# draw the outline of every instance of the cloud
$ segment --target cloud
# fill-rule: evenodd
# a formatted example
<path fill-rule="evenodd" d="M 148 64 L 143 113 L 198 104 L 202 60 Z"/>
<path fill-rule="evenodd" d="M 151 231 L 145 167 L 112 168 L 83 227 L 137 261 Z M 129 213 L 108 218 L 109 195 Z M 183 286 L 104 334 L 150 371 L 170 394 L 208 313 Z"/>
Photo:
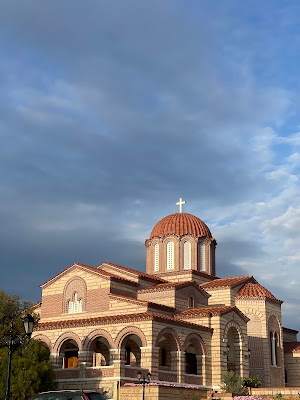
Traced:
<path fill-rule="evenodd" d="M 299 123 L 297 113 L 299 107 L 298 80 L 299 28 L 294 18 L 299 5 L 262 3 L 250 8 L 238 1 L 224 3 L 209 1 L 184 3 L 180 1 L 126 1 L 104 2 L 54 1 L 42 4 L 14 0 L 3 4 L 0 17 L 0 81 L 3 88 L 0 94 L 0 167 L 2 171 L 0 221 L 4 228 L 1 235 L 1 252 L 5 269 L 2 282 L 10 291 L 21 287 L 24 297 L 38 296 L 38 285 L 75 261 L 95 265 L 105 260 L 140 269 L 145 265 L 144 241 L 157 221 L 164 216 L 176 211 L 175 202 L 182 195 L 187 200 L 186 211 L 199 216 L 208 224 L 217 240 L 217 275 L 253 275 L 280 298 L 287 296 L 288 323 L 296 302 L 296 290 L 292 289 L 289 295 L 279 282 L 291 282 L 291 269 L 294 283 L 300 282 L 297 222 L 299 218 Z M 24 275 L 28 286 L 24 288 L 21 284 Z"/>

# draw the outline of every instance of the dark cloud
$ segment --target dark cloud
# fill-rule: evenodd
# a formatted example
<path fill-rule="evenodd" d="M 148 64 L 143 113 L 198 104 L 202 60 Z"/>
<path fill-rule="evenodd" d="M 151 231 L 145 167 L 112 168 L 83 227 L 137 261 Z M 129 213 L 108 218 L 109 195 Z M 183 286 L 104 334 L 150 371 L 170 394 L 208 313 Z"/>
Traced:
<path fill-rule="evenodd" d="M 277 19 L 262 17 L 267 9 L 287 22 L 292 15 L 290 7 L 258 5 L 250 8 L 236 0 L 225 4 L 211 1 L 194 2 L 170 1 L 119 1 L 109 2 L 53 1 L 45 3 L 12 0 L 2 4 L 0 16 L 0 83 L 3 89 L 0 93 L 0 169 L 1 221 L 0 247 L 4 268 L 2 283 L 6 290 L 21 293 L 24 297 L 36 299 L 39 285 L 75 261 L 95 265 L 105 260 L 143 270 L 145 262 L 144 241 L 155 223 L 166 214 L 176 211 L 175 204 L 177 198 L 183 196 L 188 200 L 187 211 L 193 209 L 197 216 L 213 207 L 217 210 L 213 222 L 218 225 L 223 209 L 259 202 L 281 192 L 284 185 L 268 178 L 266 172 L 275 170 L 283 160 L 278 149 L 276 161 L 272 156 L 272 141 L 265 131 L 287 126 L 293 116 L 296 96 L 290 92 L 292 79 L 298 80 L 298 75 L 292 71 L 289 82 L 280 80 L 283 66 L 272 62 L 282 52 L 286 53 L 283 24 L 279 24 L 276 30 L 280 39 L 274 47 L 271 32 Z M 217 275 L 224 276 L 250 274 L 239 262 L 251 257 L 259 263 L 270 255 L 244 229 L 244 236 L 238 240 L 223 236 L 218 242 Z M 267 47 L 263 49 L 252 38 L 259 38 Z M 297 31 L 289 33 L 289 38 L 297 36 Z M 258 225 L 252 224 L 250 229 L 258 229 Z"/>

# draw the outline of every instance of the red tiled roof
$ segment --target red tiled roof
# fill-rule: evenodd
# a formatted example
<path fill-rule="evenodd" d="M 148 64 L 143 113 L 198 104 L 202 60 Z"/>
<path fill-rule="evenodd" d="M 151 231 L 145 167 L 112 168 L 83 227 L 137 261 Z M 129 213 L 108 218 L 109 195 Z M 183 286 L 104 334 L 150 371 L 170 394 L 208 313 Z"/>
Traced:
<path fill-rule="evenodd" d="M 148 306 L 154 308 L 163 309 L 169 311 L 174 312 L 175 308 L 161 304 L 156 303 L 147 301 L 148 300 L 138 300 L 138 299 L 123 295 L 110 293 L 109 296 L 113 298 L 118 299 L 121 301 L 125 301 L 131 303 Z"/>
<path fill-rule="evenodd" d="M 156 285 L 152 287 L 138 290 L 138 293 L 147 293 L 165 291 L 165 290 L 181 288 L 188 286 L 193 286 L 193 287 L 201 292 L 207 298 L 211 296 L 200 286 L 195 283 L 196 282 L 187 281 L 185 282 L 170 282 Z"/>
<path fill-rule="evenodd" d="M 104 262 L 102 263 L 95 268 L 101 270 L 103 269 L 101 268 L 107 267 L 111 267 L 121 271 L 129 273 L 135 276 L 141 277 L 151 281 L 158 282 L 165 282 L 167 281 L 163 279 L 158 277 L 159 276 L 154 276 L 143 272 L 126 267 L 118 265 L 113 263 L 108 262 Z"/>
<path fill-rule="evenodd" d="M 223 278 L 219 278 L 214 280 L 210 282 L 203 283 L 201 286 L 205 289 L 218 289 L 224 287 L 228 287 L 232 288 L 239 285 L 240 284 L 249 281 L 256 283 L 257 281 L 252 277 L 254 276 L 236 276 L 238 277 Z"/>
<path fill-rule="evenodd" d="M 277 302 L 282 303 L 282 301 L 278 299 L 268 290 L 264 287 L 258 283 L 246 283 L 239 291 L 236 297 L 238 299 L 247 299 L 251 298 L 262 299 L 266 299 Z"/>
<path fill-rule="evenodd" d="M 187 318 L 185 317 L 192 318 L 202 317 L 213 316 L 221 316 L 233 311 L 238 314 L 241 318 L 247 322 L 249 321 L 249 318 L 245 315 L 235 306 L 213 305 L 212 306 L 195 308 L 185 310 L 175 315 L 176 318 L 181 319 L 182 317 Z"/>
<path fill-rule="evenodd" d="M 203 237 L 212 238 L 211 232 L 206 224 L 202 220 L 195 216 L 187 213 L 175 213 L 165 217 L 158 222 L 153 228 L 149 238 L 158 237 L 162 237 L 166 235 L 173 234 L 177 236 L 190 235 L 197 237 Z"/>
<path fill-rule="evenodd" d="M 300 342 L 285 342 L 283 343 L 284 349 L 284 353 L 300 353 Z"/>
<path fill-rule="evenodd" d="M 54 330 L 58 329 L 67 328 L 72 328 L 84 326 L 111 325 L 109 324 L 128 323 L 146 321 L 151 321 L 151 320 L 170 324 L 174 324 L 188 327 L 204 331 L 213 332 L 213 329 L 208 327 L 197 324 L 190 322 L 184 321 L 180 321 L 172 317 L 165 315 L 148 311 L 143 313 L 126 314 L 109 316 L 89 318 L 77 319 L 62 320 L 47 322 L 39 322 L 35 327 L 34 331 Z"/>
<path fill-rule="evenodd" d="M 123 282 L 127 284 L 137 286 L 137 283 L 133 282 L 132 281 L 107 272 L 103 270 L 100 270 L 94 267 L 89 266 L 84 264 L 76 263 L 74 263 L 58 274 L 56 275 L 52 278 L 44 283 L 44 284 L 40 285 L 41 289 L 47 286 L 55 281 L 65 274 L 68 271 L 74 268 L 79 268 L 90 272 L 94 274 L 102 277 L 107 279 L 111 279 L 111 280 Z"/>

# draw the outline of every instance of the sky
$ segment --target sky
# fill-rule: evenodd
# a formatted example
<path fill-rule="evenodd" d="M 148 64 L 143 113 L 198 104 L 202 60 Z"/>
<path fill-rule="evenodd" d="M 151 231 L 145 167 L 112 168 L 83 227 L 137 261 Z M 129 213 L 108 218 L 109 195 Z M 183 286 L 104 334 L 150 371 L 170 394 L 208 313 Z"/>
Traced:
<path fill-rule="evenodd" d="M 1 280 L 0 289 L 35 303 L 41 299 L 41 290 L 39 286 L 75 262 L 96 266 L 105 261 L 145 271 L 145 241 L 155 224 L 164 216 L 177 212 L 176 203 L 180 197 L 187 201 L 183 211 L 198 216 L 208 225 L 217 242 L 217 275 L 221 277 L 251 275 L 283 301 L 283 326 L 300 330 L 299 298 L 300 278 L 300 117 L 299 113 L 300 99 L 300 2 L 296 0 L 181 0 L 85 0 L 52 0 L 47 2 L 35 0 L 5 0 L 0 3 L 0 227 Z"/>

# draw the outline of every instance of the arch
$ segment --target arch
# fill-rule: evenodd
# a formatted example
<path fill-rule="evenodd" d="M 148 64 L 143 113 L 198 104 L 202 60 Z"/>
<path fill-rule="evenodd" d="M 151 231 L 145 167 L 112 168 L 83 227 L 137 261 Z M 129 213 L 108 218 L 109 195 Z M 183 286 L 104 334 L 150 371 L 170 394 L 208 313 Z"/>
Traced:
<path fill-rule="evenodd" d="M 159 343 L 162 337 L 165 336 L 171 336 L 173 337 L 176 344 L 176 348 L 172 349 L 174 351 L 181 351 L 182 345 L 181 341 L 178 335 L 173 329 L 169 328 L 164 328 L 158 335 L 156 339 L 155 346 L 155 347 L 159 347 Z"/>
<path fill-rule="evenodd" d="M 186 338 L 183 345 L 183 349 L 185 349 L 190 341 L 194 343 L 195 343 L 195 347 L 198 353 L 205 355 L 207 354 L 207 349 L 206 345 L 201 336 L 195 333 L 190 333 Z"/>
<path fill-rule="evenodd" d="M 88 351 L 90 346 L 95 339 L 99 337 L 102 337 L 106 339 L 110 347 L 111 348 L 115 348 L 115 344 L 111 336 L 106 330 L 102 329 L 96 329 L 89 333 L 85 338 L 82 345 L 82 349 L 85 351 Z"/>
<path fill-rule="evenodd" d="M 120 346 L 124 338 L 129 335 L 135 335 L 139 337 L 141 341 L 142 345 L 142 347 L 147 347 L 147 340 L 144 334 L 141 330 L 141 329 L 135 326 L 128 326 L 130 327 L 126 327 L 121 330 L 116 337 L 115 340 L 116 347 L 120 348 Z"/>
<path fill-rule="evenodd" d="M 83 278 L 79 277 L 80 276 L 75 276 L 70 279 L 66 284 L 63 291 L 63 296 L 62 313 L 68 313 L 69 311 L 69 306 L 70 302 L 74 301 L 74 296 L 76 292 L 77 296 L 77 297 L 76 301 L 81 304 L 81 311 L 85 311 L 86 309 L 87 288 L 86 283 Z"/>
<path fill-rule="evenodd" d="M 177 354 L 180 350 L 182 346 L 179 338 L 177 334 L 172 328 L 166 328 L 161 331 L 157 337 L 155 347 L 159 348 L 159 361 L 158 366 L 160 370 L 164 371 L 168 371 L 170 370 L 178 372 L 179 364 L 178 366 Z"/>
<path fill-rule="evenodd" d="M 227 349 L 226 358 L 227 356 L 227 370 L 236 372 L 236 373 L 240 374 L 241 365 L 242 365 L 241 359 L 242 351 L 242 344 L 244 340 L 241 328 L 237 322 L 232 320 L 227 323 L 224 329 L 223 343 L 225 342 Z"/>
<path fill-rule="evenodd" d="M 185 373 L 188 374 L 199 375 L 203 375 L 203 362 L 202 357 L 206 354 L 207 350 L 204 342 L 201 336 L 197 334 L 193 333 L 187 336 L 184 342 L 183 349 L 185 353 Z"/>
<path fill-rule="evenodd" d="M 52 345 L 51 340 L 48 338 L 49 337 L 43 334 L 39 334 L 33 337 L 32 338 L 32 339 L 41 341 L 41 342 L 47 346 L 51 354 L 52 352 Z"/>
<path fill-rule="evenodd" d="M 232 320 L 227 323 L 224 329 L 223 339 L 224 338 L 226 338 L 229 330 L 232 328 L 235 328 L 237 330 L 239 337 L 240 342 L 241 344 L 244 340 L 241 328 L 239 324 L 235 321 Z"/>
<path fill-rule="evenodd" d="M 79 351 L 82 351 L 82 343 L 80 338 L 79 337 L 79 336 L 72 332 L 68 332 L 61 334 L 56 340 L 54 344 L 53 349 L 56 353 L 60 353 L 60 349 L 64 342 L 68 340 L 73 340 L 76 342 Z"/>

